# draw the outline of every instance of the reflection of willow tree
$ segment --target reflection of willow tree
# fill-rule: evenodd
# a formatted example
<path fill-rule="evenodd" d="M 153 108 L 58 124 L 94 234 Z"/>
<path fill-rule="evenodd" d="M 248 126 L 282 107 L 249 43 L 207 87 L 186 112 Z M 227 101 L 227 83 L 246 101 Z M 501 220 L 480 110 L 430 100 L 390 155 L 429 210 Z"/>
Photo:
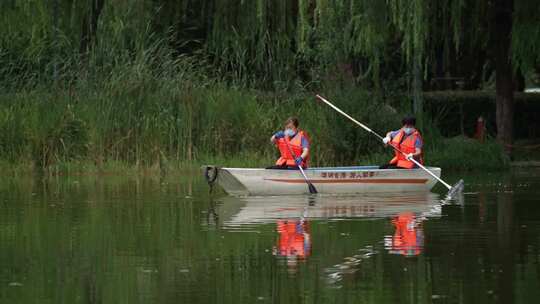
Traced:
<path fill-rule="evenodd" d="M 540 246 L 538 239 L 538 230 L 526 232 L 522 229 L 528 225 L 525 213 L 530 212 L 531 204 L 526 202 L 518 192 L 505 190 L 495 194 L 487 194 L 488 199 L 482 206 L 469 205 L 464 210 L 457 206 L 446 206 L 444 212 L 447 218 L 439 222 L 427 222 L 427 230 L 449 232 L 437 234 L 437 238 L 427 238 L 426 243 L 426 254 L 429 258 L 427 262 L 428 278 L 432 282 L 433 294 L 459 300 L 460 304 L 483 299 L 495 303 L 521 303 L 538 296 L 538 291 L 530 287 L 540 280 L 538 269 L 533 262 Z M 534 218 L 537 213 L 533 212 L 530 218 Z"/>
<path fill-rule="evenodd" d="M 186 180 L 164 185 L 157 180 L 77 178 L 78 184 L 71 180 L 43 183 L 1 185 L 0 199 L 21 202 L 21 206 L 9 206 L 14 212 L 0 213 L 0 265 L 4 270 L 0 276 L 0 293 L 19 303 L 33 303 L 38 299 L 57 303 L 61 302 L 114 303 L 122 302 L 193 303 L 252 303 L 259 297 L 276 302 L 301 302 L 307 289 L 315 292 L 317 297 L 328 297 L 320 287 L 322 270 L 311 270 L 301 265 L 296 279 L 292 279 L 272 254 L 271 249 L 275 242 L 275 224 L 264 225 L 256 228 L 262 233 L 230 233 L 206 229 L 199 224 L 204 221 L 207 200 L 200 194 L 198 199 L 181 199 L 187 190 Z M 382 222 L 365 221 L 356 223 L 338 223 L 340 229 L 364 231 L 359 239 L 350 239 L 345 246 L 336 248 L 335 244 L 343 241 L 343 237 L 335 234 L 333 229 L 323 226 L 317 228 L 320 238 L 317 245 L 316 260 L 338 259 L 357 248 L 377 241 Z M 25 287 L 19 289 L 8 287 L 7 282 L 20 282 Z M 202 192 L 202 181 L 196 188 Z"/>
<path fill-rule="evenodd" d="M 329 222 L 311 221 L 312 252 L 309 261 L 300 264 L 294 278 L 288 274 L 285 266 L 278 262 L 271 251 L 276 241 L 275 224 L 266 224 L 250 227 L 242 233 L 220 231 L 218 227 L 204 226 L 208 201 L 202 179 L 194 187 L 195 199 L 184 199 L 190 180 L 182 179 L 165 184 L 156 179 L 77 178 L 78 183 L 71 179 L 59 182 L 33 183 L 8 181 L 0 186 L 0 201 L 4 210 L 0 214 L 0 283 L 0 294 L 7 295 L 7 302 L 35 303 L 37 299 L 57 303 L 71 303 L 86 300 L 90 303 L 147 302 L 170 303 L 254 303 L 260 298 L 269 302 L 290 303 L 319 303 L 324 302 L 347 303 L 429 303 L 440 297 L 441 302 L 467 303 L 497 296 L 502 304 L 511 296 L 531 299 L 538 291 L 530 286 L 538 282 L 537 261 L 539 243 L 536 213 L 532 213 L 527 242 L 516 241 L 517 226 L 528 222 L 517 222 L 534 202 L 524 207 L 512 204 L 509 193 L 497 194 L 498 202 L 489 204 L 485 223 L 478 225 L 474 207 L 443 206 L 444 217 L 424 220 L 425 252 L 410 258 L 384 253 L 383 236 L 395 232 L 389 219 L 356 220 Z M 323 278 L 328 274 L 325 269 L 343 261 L 367 246 L 382 250 L 354 266 L 359 270 L 343 275 L 342 288 L 330 288 Z M 23 288 L 9 287 L 8 282 L 20 282 Z M 526 279 L 510 282 L 514 274 L 516 279 L 523 275 Z M 525 267 L 515 267 L 517 260 Z M 255 230 L 261 233 L 248 233 Z"/>
<path fill-rule="evenodd" d="M 8 295 L 20 303 L 32 303 L 38 299 L 71 303 L 84 300 L 88 303 L 113 303 L 122 299 L 127 302 L 137 302 L 137 298 L 155 298 L 154 290 L 156 279 L 171 273 L 177 275 L 178 268 L 170 269 L 170 259 L 165 258 L 178 251 L 183 254 L 194 249 L 189 247 L 176 249 L 174 239 L 197 239 L 193 230 L 184 228 L 198 225 L 199 217 L 191 213 L 192 209 L 184 208 L 183 202 L 175 203 L 176 193 L 186 193 L 186 186 L 176 184 L 161 188 L 161 195 L 141 195 L 140 190 L 150 187 L 160 190 L 159 181 L 149 179 L 119 179 L 111 178 L 105 181 L 93 178 L 81 178 L 76 183 L 71 180 L 60 182 L 48 181 L 43 183 L 2 185 L 2 198 L 18 202 L 23 205 L 13 208 L 15 213 L 1 213 L 4 230 L 0 227 L 0 263 L 6 271 L 0 277 L 2 281 L 8 280 L 22 283 L 24 289 L 9 291 L 4 283 L 0 288 L 0 293 Z M 169 197 L 169 201 L 161 202 L 158 197 Z M 168 204 L 163 208 L 155 208 L 155 204 Z"/>
<path fill-rule="evenodd" d="M 539 8 L 535 0 L 498 0 L 490 2 L 467 0 L 438 1 L 416 0 L 411 1 L 327 0 L 264 1 L 168 0 L 86 1 L 76 0 L 33 1 L 13 0 L 0 3 L 0 61 L 3 67 L 0 71 L 4 79 L 16 73 L 51 75 L 50 69 L 79 68 L 80 54 L 89 55 L 89 64 L 107 67 L 124 62 L 146 50 L 158 39 L 165 39 L 175 53 L 201 56 L 217 66 L 218 73 L 232 80 L 278 88 L 291 79 L 310 83 L 324 79 L 355 78 L 359 83 L 379 89 L 406 74 L 416 93 L 434 77 L 456 76 L 465 78 L 468 88 L 478 88 L 494 68 L 496 72 L 497 122 L 499 139 L 506 144 L 512 143 L 513 93 L 515 80 L 522 87 L 523 73 L 528 73 L 538 65 L 540 38 L 538 19 Z M 421 94 L 416 94 L 416 109 L 421 110 Z"/>
<path fill-rule="evenodd" d="M 513 194 L 509 193 L 500 193 L 497 198 L 497 225 L 498 245 L 496 249 L 498 253 L 498 257 L 497 262 L 500 264 L 501 272 L 498 279 L 498 288 L 500 299 L 500 303 L 513 303 L 515 298 L 515 286 L 514 282 L 515 276 L 515 265 L 516 261 L 515 256 L 515 251 L 519 246 L 519 235 L 515 233 L 516 229 L 514 221 L 514 209 Z"/>

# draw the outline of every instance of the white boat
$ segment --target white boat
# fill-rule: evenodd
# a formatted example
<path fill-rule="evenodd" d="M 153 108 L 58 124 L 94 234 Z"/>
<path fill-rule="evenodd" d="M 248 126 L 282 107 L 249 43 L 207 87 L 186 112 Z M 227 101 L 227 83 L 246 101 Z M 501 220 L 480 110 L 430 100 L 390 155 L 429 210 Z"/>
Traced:
<path fill-rule="evenodd" d="M 327 167 L 311 168 L 304 170 L 307 177 L 320 194 L 347 194 L 380 193 L 427 192 L 436 184 L 437 180 L 422 169 L 380 169 L 376 166 L 353 166 L 349 167 Z M 291 195 L 310 194 L 307 185 L 299 170 L 285 170 L 250 168 L 221 168 L 213 166 L 203 166 L 205 175 L 210 184 L 216 182 L 229 194 L 238 196 L 255 195 Z M 440 178 L 441 169 L 437 167 L 426 167 L 434 174 Z"/>

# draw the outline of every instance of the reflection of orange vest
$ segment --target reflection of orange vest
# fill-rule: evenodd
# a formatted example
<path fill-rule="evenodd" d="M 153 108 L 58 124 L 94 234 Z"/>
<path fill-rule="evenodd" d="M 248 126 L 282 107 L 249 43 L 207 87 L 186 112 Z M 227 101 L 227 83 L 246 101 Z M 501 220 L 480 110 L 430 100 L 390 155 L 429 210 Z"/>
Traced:
<path fill-rule="evenodd" d="M 414 256 L 420 254 L 423 245 L 422 243 L 422 239 L 417 237 L 417 233 L 419 228 L 415 226 L 415 219 L 414 214 L 410 213 L 401 213 L 392 221 L 396 229 L 394 235 L 392 239 L 392 249 L 396 252 L 403 255 L 410 256 Z"/>
<path fill-rule="evenodd" d="M 304 258 L 310 255 L 310 241 L 309 234 L 307 230 L 307 223 L 296 220 L 279 220 L 277 223 L 277 230 L 279 234 L 279 238 L 278 242 L 279 248 L 279 254 L 282 256 L 296 256 Z"/>
<path fill-rule="evenodd" d="M 401 129 L 398 134 L 392 139 L 391 144 L 392 145 L 406 154 L 415 153 L 416 149 L 415 144 L 418 139 L 422 140 L 420 133 L 416 130 L 409 136 L 405 137 L 405 132 Z M 413 162 L 406 159 L 406 156 L 396 150 L 395 152 L 395 156 L 390 162 L 390 164 L 397 165 L 398 167 L 410 169 L 415 167 L 415 164 Z M 421 164 L 423 164 L 423 155 L 421 154 L 414 158 Z"/>
<path fill-rule="evenodd" d="M 296 167 L 295 158 L 296 158 L 302 155 L 302 138 L 305 138 L 309 143 L 309 139 L 303 131 L 298 131 L 296 135 L 290 140 L 286 135 L 284 138 L 277 139 L 276 145 L 280 152 L 281 156 L 276 162 L 276 165 L 282 166 L 285 165 L 293 167 Z M 309 154 L 301 164 L 303 168 L 307 168 L 308 164 Z M 291 155 L 290 149 L 295 155 Z"/>

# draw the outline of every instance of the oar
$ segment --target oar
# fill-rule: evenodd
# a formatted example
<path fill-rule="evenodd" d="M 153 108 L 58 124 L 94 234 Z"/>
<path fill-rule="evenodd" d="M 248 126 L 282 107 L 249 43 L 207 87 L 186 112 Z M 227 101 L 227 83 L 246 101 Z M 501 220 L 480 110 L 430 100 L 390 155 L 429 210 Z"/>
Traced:
<path fill-rule="evenodd" d="M 300 163 L 300 165 L 297 165 L 305 181 L 308 186 L 309 192 L 312 194 L 317 194 L 318 192 L 315 187 L 309 180 L 306 175 L 304 171 Z M 284 138 L 284 140 L 286 144 L 289 151 L 294 159 L 296 160 L 296 156 L 289 145 L 290 144 L 286 141 L 288 140 Z"/>
<path fill-rule="evenodd" d="M 451 186 L 433 173 L 413 158 L 409 159 L 433 177 L 444 185 L 448 190 L 447 197 L 451 198 L 457 193 L 462 192 L 464 183 L 461 178 L 454 186 Z M 368 132 L 371 133 L 377 137 L 382 141 L 383 137 L 369 128 L 365 125 L 359 122 L 349 115 L 331 103 L 323 97 L 317 94 L 316 97 L 341 114 L 361 127 Z M 402 151 L 393 145 L 390 145 L 397 151 L 405 155 Z"/>

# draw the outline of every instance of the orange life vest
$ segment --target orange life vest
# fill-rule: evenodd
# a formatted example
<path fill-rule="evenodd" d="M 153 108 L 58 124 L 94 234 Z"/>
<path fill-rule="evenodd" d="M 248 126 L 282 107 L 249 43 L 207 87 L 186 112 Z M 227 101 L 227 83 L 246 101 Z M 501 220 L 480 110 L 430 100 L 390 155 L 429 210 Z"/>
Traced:
<path fill-rule="evenodd" d="M 414 163 L 406 158 L 404 154 L 415 153 L 416 149 L 415 144 L 418 139 L 422 140 L 420 133 L 416 130 L 409 136 L 405 137 L 405 132 L 401 129 L 398 134 L 394 137 L 390 143 L 392 145 L 404 153 L 399 153 L 396 149 L 394 158 L 388 163 L 398 166 L 397 167 L 410 169 L 415 167 Z M 415 156 L 415 160 L 416 160 L 421 164 L 423 164 L 423 154 L 418 155 L 420 156 Z"/>
<path fill-rule="evenodd" d="M 296 135 L 291 139 L 286 136 L 283 138 L 277 139 L 276 145 L 280 152 L 280 158 L 276 161 L 276 165 L 281 166 L 286 165 L 292 167 L 296 167 L 295 158 L 296 158 L 302 155 L 302 139 L 305 138 L 309 143 L 309 139 L 303 131 L 298 131 Z M 308 167 L 309 154 L 303 161 L 301 165 L 304 169 Z M 291 149 L 294 155 L 295 156 L 291 155 Z"/>

